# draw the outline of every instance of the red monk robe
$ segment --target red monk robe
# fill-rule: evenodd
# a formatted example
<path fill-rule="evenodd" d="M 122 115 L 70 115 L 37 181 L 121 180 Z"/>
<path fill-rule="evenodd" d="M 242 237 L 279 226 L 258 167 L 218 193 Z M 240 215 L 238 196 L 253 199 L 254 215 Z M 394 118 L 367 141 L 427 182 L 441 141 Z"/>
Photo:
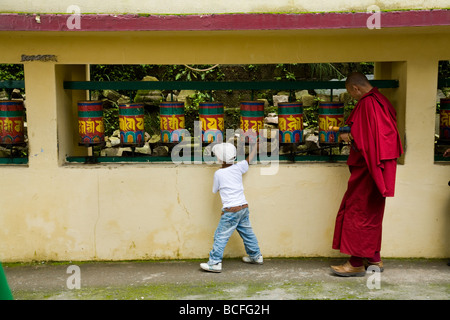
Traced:
<path fill-rule="evenodd" d="M 351 128 L 351 133 L 353 140 L 349 157 L 347 163 L 351 173 L 348 183 L 348 187 L 343 199 L 337 215 L 332 249 L 338 249 L 343 253 L 358 257 L 372 258 L 381 249 L 382 223 L 385 206 L 385 198 L 394 196 L 397 159 L 403 152 L 396 122 L 396 112 L 389 100 L 380 93 L 377 88 L 373 88 L 360 99 L 346 122 Z"/>

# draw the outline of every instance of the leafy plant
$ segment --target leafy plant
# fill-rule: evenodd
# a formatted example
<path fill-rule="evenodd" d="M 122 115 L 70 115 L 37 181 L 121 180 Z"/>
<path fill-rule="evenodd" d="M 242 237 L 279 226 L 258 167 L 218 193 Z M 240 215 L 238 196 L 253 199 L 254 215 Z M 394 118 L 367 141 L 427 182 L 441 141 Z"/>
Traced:
<path fill-rule="evenodd" d="M 293 68 L 298 64 L 278 64 L 276 67 L 276 71 L 281 71 L 281 73 L 273 78 L 278 81 L 284 80 L 288 80 L 295 81 L 296 79 L 295 72 L 294 74 Z"/>
<path fill-rule="evenodd" d="M 145 132 L 149 133 L 151 135 L 159 135 L 160 133 L 160 121 L 159 112 L 148 112 L 146 111 L 144 115 L 144 124 Z"/>
<path fill-rule="evenodd" d="M 227 129 L 228 128 L 233 129 L 235 130 L 239 128 L 240 124 L 240 112 L 239 108 L 224 108 L 224 121 Z"/>
<path fill-rule="evenodd" d="M 309 64 L 311 71 L 310 77 L 313 78 L 317 78 L 320 80 L 327 80 L 332 78 L 336 78 L 340 79 L 345 78 L 345 75 L 337 68 L 331 63 L 317 63 L 315 64 Z"/>
<path fill-rule="evenodd" d="M 211 94 L 212 93 L 199 91 L 190 97 L 190 103 L 185 105 L 185 124 L 186 128 L 190 133 L 192 137 L 194 133 L 194 121 L 199 121 L 199 104 L 203 102 L 213 101 Z"/>
<path fill-rule="evenodd" d="M 12 80 L 15 81 L 20 80 L 24 80 L 24 68 L 22 64 L 0 64 L 0 81 Z"/>
<path fill-rule="evenodd" d="M 188 80 L 186 81 L 200 80 L 204 81 L 208 79 L 208 80 L 212 80 L 217 81 L 224 79 L 224 73 L 219 71 L 215 70 L 219 65 L 200 65 L 196 67 L 192 66 L 184 65 L 184 69 L 180 70 L 175 76 L 175 80 Z"/>
<path fill-rule="evenodd" d="M 450 78 L 450 60 L 445 60 L 443 61 L 439 61 L 438 68 L 438 72 L 439 78 Z"/>
<path fill-rule="evenodd" d="M 103 111 L 103 116 L 105 131 L 105 135 L 107 136 L 111 136 L 115 130 L 119 129 L 119 112 L 118 105 L 114 103 L 114 106 L 110 108 L 104 108 Z"/>

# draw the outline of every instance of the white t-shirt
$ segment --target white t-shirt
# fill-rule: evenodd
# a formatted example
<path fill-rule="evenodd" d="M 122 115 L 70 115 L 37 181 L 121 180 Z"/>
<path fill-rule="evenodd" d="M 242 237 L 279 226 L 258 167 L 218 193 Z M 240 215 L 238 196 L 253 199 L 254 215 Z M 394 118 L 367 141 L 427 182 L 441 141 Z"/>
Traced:
<path fill-rule="evenodd" d="M 219 190 L 222 201 L 223 208 L 238 206 L 242 205 L 247 204 L 244 193 L 244 189 L 242 179 L 242 175 L 248 170 L 249 166 L 247 161 L 243 160 L 234 164 L 230 167 L 218 169 L 214 175 L 213 189 L 213 193 L 217 193 Z"/>

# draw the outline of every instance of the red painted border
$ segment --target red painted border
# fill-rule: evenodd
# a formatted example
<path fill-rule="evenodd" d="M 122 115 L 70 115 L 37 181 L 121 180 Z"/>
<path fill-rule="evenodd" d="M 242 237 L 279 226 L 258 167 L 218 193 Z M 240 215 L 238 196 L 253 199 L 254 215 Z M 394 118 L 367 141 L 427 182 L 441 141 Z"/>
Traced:
<path fill-rule="evenodd" d="M 69 29 L 66 23 L 71 14 L 0 14 L 0 31 L 125 31 L 180 31 L 184 30 L 195 31 L 236 30 L 292 30 L 367 28 L 366 23 L 371 14 L 363 12 L 355 13 L 332 13 L 280 14 L 223 14 L 217 15 L 213 14 L 207 15 L 151 15 L 147 16 L 135 15 L 87 14 L 79 16 L 81 29 Z M 450 10 L 421 10 L 419 11 L 397 11 L 381 13 L 381 28 L 433 26 L 450 26 Z"/>

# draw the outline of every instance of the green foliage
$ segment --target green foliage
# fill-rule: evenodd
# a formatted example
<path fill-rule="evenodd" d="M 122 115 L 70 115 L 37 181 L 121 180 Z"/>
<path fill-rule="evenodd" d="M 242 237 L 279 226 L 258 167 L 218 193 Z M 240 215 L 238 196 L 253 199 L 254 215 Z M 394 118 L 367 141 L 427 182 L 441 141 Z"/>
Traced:
<path fill-rule="evenodd" d="M 274 106 L 269 106 L 265 108 L 264 111 L 264 115 L 266 116 L 270 113 L 276 113 L 278 112 L 278 108 Z"/>
<path fill-rule="evenodd" d="M 203 102 L 208 102 L 213 100 L 212 96 L 210 92 L 196 92 L 195 94 L 189 97 L 189 102 L 185 104 L 185 127 L 190 133 L 192 137 L 194 134 L 194 121 L 199 121 L 199 104 Z"/>
<path fill-rule="evenodd" d="M 278 81 L 283 81 L 290 80 L 295 81 L 296 79 L 295 72 L 294 74 L 293 68 L 298 64 L 278 64 L 276 67 L 276 71 L 281 71 L 278 76 L 275 76 L 274 79 Z"/>
<path fill-rule="evenodd" d="M 12 80 L 16 81 L 17 80 L 24 80 L 24 69 L 22 64 L 0 64 L 0 81 Z"/>
<path fill-rule="evenodd" d="M 235 130 L 239 128 L 240 124 L 240 109 L 238 108 L 224 108 L 224 119 L 225 127 L 230 129 L 234 129 Z"/>
<path fill-rule="evenodd" d="M 119 116 L 118 105 L 114 103 L 114 106 L 110 108 L 104 108 L 103 111 L 103 116 L 105 131 L 105 135 L 107 136 L 111 136 L 114 131 L 118 129 L 119 129 Z"/>
<path fill-rule="evenodd" d="M 185 66 L 178 66 L 176 75 L 175 76 L 175 81 L 179 80 L 192 81 L 198 80 L 205 81 L 209 80 L 216 81 L 220 81 L 224 79 L 225 74 L 220 71 L 220 67 L 215 67 L 212 65 L 200 65 L 193 67 L 194 66 L 189 66 L 183 65 Z M 205 71 L 199 71 L 203 69 Z"/>
<path fill-rule="evenodd" d="M 9 81 L 7 80 L 15 81 L 24 80 L 24 68 L 22 64 L 0 64 L 0 81 Z M 9 96 L 10 96 L 13 89 L 4 89 Z M 23 93 L 23 89 L 20 89 L 21 93 Z"/>
<path fill-rule="evenodd" d="M 316 78 L 320 80 L 328 80 L 334 78 L 341 79 L 346 77 L 334 64 L 330 63 L 320 63 L 316 64 L 309 64 L 311 71 L 311 78 Z"/>
<path fill-rule="evenodd" d="M 91 81 L 136 81 L 140 80 L 145 76 L 149 74 L 153 73 L 154 67 L 153 65 L 90 65 Z"/>
<path fill-rule="evenodd" d="M 305 129 L 308 128 L 314 128 L 318 127 L 318 104 L 316 103 L 311 106 L 305 107 L 303 107 L 303 122 L 306 124 Z"/>
<path fill-rule="evenodd" d="M 438 70 L 439 78 L 450 78 L 450 60 L 446 60 L 448 61 L 440 61 L 438 65 Z"/>
<path fill-rule="evenodd" d="M 159 112 L 155 111 L 150 112 L 146 110 L 144 116 L 144 126 L 145 132 L 147 132 L 150 136 L 155 135 L 159 135 L 160 133 L 160 123 Z"/>

